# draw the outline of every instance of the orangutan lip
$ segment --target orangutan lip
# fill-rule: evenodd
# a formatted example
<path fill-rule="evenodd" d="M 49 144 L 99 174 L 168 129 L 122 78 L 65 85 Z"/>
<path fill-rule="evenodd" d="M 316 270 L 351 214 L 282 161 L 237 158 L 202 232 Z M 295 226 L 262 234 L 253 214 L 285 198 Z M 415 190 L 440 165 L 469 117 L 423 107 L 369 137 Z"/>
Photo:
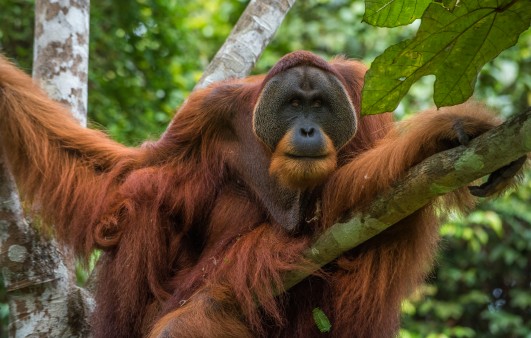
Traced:
<path fill-rule="evenodd" d="M 328 157 L 328 154 L 311 156 L 312 155 L 299 155 L 286 153 L 285 156 L 293 159 L 302 160 L 315 160 L 324 159 Z"/>

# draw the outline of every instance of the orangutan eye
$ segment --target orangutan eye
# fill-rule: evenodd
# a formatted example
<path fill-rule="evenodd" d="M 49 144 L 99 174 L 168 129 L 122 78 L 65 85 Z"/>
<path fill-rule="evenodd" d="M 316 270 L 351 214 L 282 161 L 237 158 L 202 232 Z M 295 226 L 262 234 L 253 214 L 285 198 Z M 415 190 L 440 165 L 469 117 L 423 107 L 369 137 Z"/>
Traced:
<path fill-rule="evenodd" d="M 315 108 L 318 108 L 322 106 L 322 104 L 321 100 L 317 100 L 313 101 L 311 106 Z"/>

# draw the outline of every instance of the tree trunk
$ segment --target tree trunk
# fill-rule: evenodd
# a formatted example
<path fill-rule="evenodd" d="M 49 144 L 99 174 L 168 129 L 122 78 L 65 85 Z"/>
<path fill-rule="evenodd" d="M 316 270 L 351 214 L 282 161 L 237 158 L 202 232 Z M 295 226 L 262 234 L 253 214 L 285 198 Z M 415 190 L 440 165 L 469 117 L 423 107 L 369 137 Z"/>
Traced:
<path fill-rule="evenodd" d="M 94 302 L 88 293 L 76 286 L 73 272 L 74 260 L 67 248 L 59 247 L 55 240 L 37 232 L 33 228 L 25 219 L 14 181 L 0 153 L 0 200 L 5 201 L 0 207 L 0 260 L 2 268 L 2 274 L 7 292 L 10 314 L 9 335 L 16 337 L 42 336 L 49 337 L 83 337 L 89 335 L 88 315 L 94 306 Z M 53 98 L 70 106 L 76 118 L 85 126 L 86 120 L 88 58 L 89 0 L 74 1 L 64 0 L 53 2 L 38 0 L 36 4 L 34 71 L 33 76 L 49 94 Z"/>

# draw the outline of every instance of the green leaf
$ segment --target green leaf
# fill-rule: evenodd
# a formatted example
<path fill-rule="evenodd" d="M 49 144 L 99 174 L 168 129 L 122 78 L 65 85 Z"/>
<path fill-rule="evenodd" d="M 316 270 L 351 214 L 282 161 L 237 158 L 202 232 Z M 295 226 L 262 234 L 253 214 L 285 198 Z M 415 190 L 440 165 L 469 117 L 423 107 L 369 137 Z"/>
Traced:
<path fill-rule="evenodd" d="M 527 0 L 499 1 L 493 0 L 477 1 L 467 0 L 461 1 L 452 12 L 437 3 L 432 3 L 423 15 L 421 25 L 417 34 L 413 39 L 404 41 L 387 49 L 382 55 L 376 58 L 366 76 L 366 82 L 363 90 L 362 111 L 364 115 L 374 114 L 394 110 L 413 83 L 424 76 L 432 74 L 437 77 L 434 87 L 434 101 L 438 107 L 458 104 L 469 98 L 472 94 L 478 73 L 483 66 L 505 49 L 515 44 L 519 35 L 529 27 L 531 16 L 531 1 Z"/>
<path fill-rule="evenodd" d="M 443 0 L 442 3 L 442 5 L 446 8 L 450 10 L 453 10 L 457 4 L 457 1 L 459 0 Z"/>
<path fill-rule="evenodd" d="M 410 24 L 415 20 L 420 18 L 428 6 L 433 1 L 429 0 L 408 1 L 406 0 L 367 0 L 365 2 L 366 8 L 363 20 L 371 25 L 383 27 L 393 27 Z"/>
<path fill-rule="evenodd" d="M 331 328 L 331 324 L 328 318 L 321 308 L 315 307 L 312 312 L 313 316 L 313 318 L 320 332 L 325 333 L 325 332 L 329 332 Z"/>

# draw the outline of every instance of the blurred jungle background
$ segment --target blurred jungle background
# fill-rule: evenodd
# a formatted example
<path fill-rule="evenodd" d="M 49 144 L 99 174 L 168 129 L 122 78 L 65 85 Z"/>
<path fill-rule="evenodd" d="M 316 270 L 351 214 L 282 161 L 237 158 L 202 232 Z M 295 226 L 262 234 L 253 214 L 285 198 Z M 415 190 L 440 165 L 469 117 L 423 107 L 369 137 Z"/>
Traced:
<path fill-rule="evenodd" d="M 144 140 L 157 138 L 164 130 L 177 107 L 185 100 L 208 63 L 225 39 L 247 4 L 245 0 L 199 0 L 189 1 L 167 0 L 93 0 L 91 4 L 90 33 L 89 116 L 91 127 L 106 129 L 114 139 L 129 145 L 138 145 Z M 474 212 L 466 216 L 453 215 L 441 228 L 442 242 L 439 257 L 427 283 L 413 294 L 403 305 L 402 337 L 531 337 L 531 173 L 528 169 L 523 183 L 518 190 L 493 201 L 482 201 Z M 365 4 L 361 1 L 333 0 L 307 0 L 297 1 L 255 68 L 256 73 L 266 72 L 284 53 L 300 49 L 310 50 L 328 59 L 336 55 L 360 59 L 368 64 L 391 45 L 413 36 L 419 23 L 394 29 L 376 28 L 361 22 Z M 502 118 L 523 110 L 531 104 L 531 34 L 529 30 L 520 37 L 517 46 L 505 51 L 482 70 L 474 96 L 498 110 Z M 0 0 L 0 52 L 16 60 L 20 66 L 30 72 L 33 52 L 33 0 Z M 425 77 L 413 87 L 395 113 L 399 119 L 433 104 L 431 97 L 434 78 Z M 0 285 L 0 321 L 4 329 L 7 322 L 6 292 Z M 79 268 L 78 277 L 80 284 L 87 280 L 87 272 Z"/>

